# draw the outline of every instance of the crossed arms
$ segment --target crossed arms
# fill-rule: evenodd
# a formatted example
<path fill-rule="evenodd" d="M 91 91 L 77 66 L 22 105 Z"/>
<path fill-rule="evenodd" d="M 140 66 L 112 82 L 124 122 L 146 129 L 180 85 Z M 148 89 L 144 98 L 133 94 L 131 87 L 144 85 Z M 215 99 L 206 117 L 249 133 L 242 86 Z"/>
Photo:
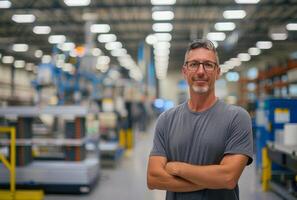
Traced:
<path fill-rule="evenodd" d="M 148 165 L 147 176 L 147 184 L 149 189 L 157 189 L 170 191 L 175 192 L 187 192 L 200 190 L 205 189 L 232 189 L 236 186 L 240 176 L 242 172 L 248 161 L 248 157 L 244 155 L 238 154 L 230 155 L 225 155 L 220 164 L 216 165 L 192 165 L 187 163 L 179 162 L 167 162 L 166 157 L 160 156 L 150 156 Z"/>

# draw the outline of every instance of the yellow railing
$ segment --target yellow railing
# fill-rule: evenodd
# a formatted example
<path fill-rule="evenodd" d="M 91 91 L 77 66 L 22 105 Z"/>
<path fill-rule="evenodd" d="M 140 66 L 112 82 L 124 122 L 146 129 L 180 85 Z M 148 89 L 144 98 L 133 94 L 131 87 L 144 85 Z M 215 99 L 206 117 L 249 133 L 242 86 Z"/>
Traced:
<path fill-rule="evenodd" d="M 10 172 L 10 191 L 2 190 L 0 190 L 0 200 L 41 200 L 44 198 L 44 194 L 42 190 L 16 190 L 16 172 L 15 168 L 16 164 L 16 131 L 14 127 L 0 127 L 0 133 L 10 134 L 10 160 L 8 161 L 4 155 L 0 153 L 0 161 L 7 167 Z"/>
<path fill-rule="evenodd" d="M 15 180 L 15 176 L 16 172 L 15 172 L 16 154 L 16 148 L 15 150 L 16 144 L 16 131 L 14 127 L 0 127 L 0 133 L 5 133 L 10 135 L 10 161 L 8 161 L 4 155 L 0 153 L 0 161 L 9 169 L 10 173 L 10 190 L 11 194 L 15 194 L 15 189 L 16 191 L 15 184 L 16 186 Z"/>

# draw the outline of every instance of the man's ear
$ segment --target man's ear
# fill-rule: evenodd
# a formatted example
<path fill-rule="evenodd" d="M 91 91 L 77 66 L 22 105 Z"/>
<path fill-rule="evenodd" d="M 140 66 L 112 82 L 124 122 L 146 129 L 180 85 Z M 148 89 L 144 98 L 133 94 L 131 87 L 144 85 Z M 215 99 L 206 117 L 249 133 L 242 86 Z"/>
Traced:
<path fill-rule="evenodd" d="M 185 80 L 187 76 L 186 74 L 187 72 L 185 67 L 183 65 L 181 70 L 184 78 Z"/>
<path fill-rule="evenodd" d="M 217 81 L 220 77 L 221 73 L 221 68 L 218 66 L 216 77 L 216 79 Z"/>

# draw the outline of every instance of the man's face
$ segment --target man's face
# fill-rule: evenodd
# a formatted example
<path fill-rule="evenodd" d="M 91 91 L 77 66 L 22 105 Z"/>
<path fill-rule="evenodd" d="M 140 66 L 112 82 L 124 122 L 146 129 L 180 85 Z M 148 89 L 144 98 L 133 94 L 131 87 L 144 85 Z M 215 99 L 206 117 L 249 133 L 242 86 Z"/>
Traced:
<path fill-rule="evenodd" d="M 188 64 L 189 63 L 193 62 L 200 63 L 196 69 L 190 68 L 186 66 L 183 66 L 182 70 L 183 74 L 187 81 L 189 85 L 191 91 L 195 92 L 193 93 L 204 94 L 214 92 L 214 88 L 215 82 L 219 77 L 220 73 L 220 69 L 217 64 L 212 71 L 204 65 L 204 68 L 202 63 L 217 63 L 216 56 L 214 52 L 203 48 L 199 48 L 189 51 L 190 52 L 186 55 L 185 60 Z"/>

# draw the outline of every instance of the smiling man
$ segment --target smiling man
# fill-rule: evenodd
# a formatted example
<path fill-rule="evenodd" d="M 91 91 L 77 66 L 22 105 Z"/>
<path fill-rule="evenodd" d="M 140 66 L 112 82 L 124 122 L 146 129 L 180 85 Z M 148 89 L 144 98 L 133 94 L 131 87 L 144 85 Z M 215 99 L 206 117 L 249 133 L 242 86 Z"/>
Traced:
<path fill-rule="evenodd" d="M 189 45 L 185 55 L 185 61 L 181 71 L 189 86 L 190 99 L 184 103 L 161 114 L 156 125 L 153 146 L 149 159 L 147 174 L 147 182 L 149 189 L 158 189 L 167 191 L 166 200 L 238 200 L 239 196 L 238 181 L 246 165 L 252 163 L 252 135 L 251 120 L 247 112 L 242 108 L 232 105 L 225 104 L 222 100 L 218 99 L 215 94 L 215 82 L 220 76 L 219 59 L 215 48 L 211 41 L 205 40 L 196 40 Z"/>

